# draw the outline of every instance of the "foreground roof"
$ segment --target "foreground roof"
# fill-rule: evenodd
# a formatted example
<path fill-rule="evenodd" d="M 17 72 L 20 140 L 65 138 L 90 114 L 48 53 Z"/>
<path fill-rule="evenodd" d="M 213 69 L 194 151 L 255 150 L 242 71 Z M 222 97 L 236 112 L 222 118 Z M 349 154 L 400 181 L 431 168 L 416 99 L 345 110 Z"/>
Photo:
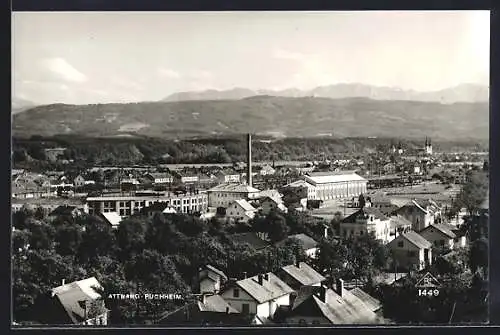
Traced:
<path fill-rule="evenodd" d="M 119 225 L 122 219 L 118 213 L 116 212 L 104 212 L 106 213 L 101 213 L 102 217 L 112 226 L 115 227 Z"/>
<path fill-rule="evenodd" d="M 400 235 L 401 237 L 407 240 L 414 245 L 421 249 L 425 249 L 429 248 L 433 245 L 423 237 L 414 231 L 410 231 L 402 235 Z"/>
<path fill-rule="evenodd" d="M 302 285 L 311 285 L 319 283 L 327 279 L 312 268 L 305 262 L 300 262 L 298 267 L 294 264 L 283 267 L 282 270 L 296 280 Z"/>
<path fill-rule="evenodd" d="M 263 283 L 261 286 L 258 282 L 258 276 L 256 276 L 241 280 L 236 282 L 237 287 L 238 286 L 246 292 L 253 298 L 259 302 L 259 303 L 263 303 L 283 296 L 291 293 L 295 291 L 284 282 L 275 275 L 272 272 L 267 273 L 268 279 L 263 279 Z"/>
<path fill-rule="evenodd" d="M 431 228 L 431 227 L 436 229 L 442 233 L 443 234 L 450 238 L 455 238 L 457 237 L 455 233 L 446 225 L 442 224 L 431 224 L 422 230 L 422 232 L 427 230 Z"/>

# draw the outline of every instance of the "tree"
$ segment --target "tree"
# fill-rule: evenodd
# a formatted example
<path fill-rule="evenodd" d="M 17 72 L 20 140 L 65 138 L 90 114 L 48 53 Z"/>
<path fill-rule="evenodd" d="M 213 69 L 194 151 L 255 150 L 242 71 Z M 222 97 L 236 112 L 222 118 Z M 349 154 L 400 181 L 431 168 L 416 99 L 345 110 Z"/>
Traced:
<path fill-rule="evenodd" d="M 271 242 L 275 242 L 280 241 L 287 237 L 288 231 L 288 227 L 285 218 L 281 215 L 274 212 L 271 212 L 266 219 L 268 226 L 267 230 L 268 236 Z"/>
<path fill-rule="evenodd" d="M 129 258 L 132 255 L 141 253 L 145 247 L 146 227 L 145 223 L 137 218 L 130 218 L 121 222 L 117 230 L 117 240 L 120 251 L 121 256 L 125 259 Z"/>
<path fill-rule="evenodd" d="M 466 208 L 471 215 L 476 213 L 479 207 L 486 198 L 488 193 L 488 179 L 485 173 L 481 172 L 470 172 L 469 175 L 468 181 L 464 184 L 460 193 L 457 200 Z"/>
<path fill-rule="evenodd" d="M 61 255 L 73 255 L 73 256 L 77 255 L 78 250 L 81 243 L 83 239 L 82 227 L 72 224 L 63 224 L 57 228 L 55 235 L 56 248 L 56 252 Z"/>
<path fill-rule="evenodd" d="M 55 231 L 54 227 L 48 224 L 41 221 L 33 221 L 28 228 L 31 233 L 31 238 L 29 243 L 31 248 L 35 250 L 48 250 L 52 248 L 54 244 Z"/>
<path fill-rule="evenodd" d="M 88 217 L 83 228 L 82 239 L 78 252 L 78 258 L 81 263 L 84 264 L 88 261 L 98 256 L 114 255 L 116 248 L 116 239 L 113 230 L 109 224 L 100 220 L 95 217 Z"/>
<path fill-rule="evenodd" d="M 360 194 L 358 200 L 359 204 L 359 208 L 364 208 L 366 204 L 365 198 L 363 194 Z"/>

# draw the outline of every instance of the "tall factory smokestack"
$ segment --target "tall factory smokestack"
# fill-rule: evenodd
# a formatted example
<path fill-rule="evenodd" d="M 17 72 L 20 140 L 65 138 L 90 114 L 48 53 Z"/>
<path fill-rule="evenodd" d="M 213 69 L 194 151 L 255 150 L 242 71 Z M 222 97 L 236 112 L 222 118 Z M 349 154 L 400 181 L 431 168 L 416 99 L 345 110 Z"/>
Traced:
<path fill-rule="evenodd" d="M 252 151 L 251 153 L 252 145 L 252 140 L 250 132 L 247 136 L 248 151 L 247 154 L 247 183 L 251 188 L 252 186 Z"/>

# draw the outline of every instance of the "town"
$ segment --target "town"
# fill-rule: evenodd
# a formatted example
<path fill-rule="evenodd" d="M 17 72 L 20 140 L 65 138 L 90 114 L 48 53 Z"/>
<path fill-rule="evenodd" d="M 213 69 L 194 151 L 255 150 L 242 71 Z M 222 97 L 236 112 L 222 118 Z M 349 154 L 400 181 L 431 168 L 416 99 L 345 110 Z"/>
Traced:
<path fill-rule="evenodd" d="M 161 164 L 150 166 L 91 167 L 79 170 L 71 169 L 71 161 L 62 165 L 68 170 L 37 172 L 13 168 L 11 205 L 13 214 L 14 320 L 17 325 L 63 324 L 84 325 L 154 324 L 173 326 L 304 325 L 483 322 L 487 311 L 488 152 L 441 152 L 433 148 L 432 138 L 423 138 L 420 147 L 408 150 L 400 140 L 392 140 L 364 159 L 340 154 L 309 162 L 253 162 L 252 149 L 255 140 L 250 133 L 246 137 L 246 162 L 200 164 Z M 440 284 L 439 296 L 432 298 L 418 296 L 418 281 L 428 274 Z M 43 153 L 53 161 L 60 160 L 66 148 L 47 148 Z"/>

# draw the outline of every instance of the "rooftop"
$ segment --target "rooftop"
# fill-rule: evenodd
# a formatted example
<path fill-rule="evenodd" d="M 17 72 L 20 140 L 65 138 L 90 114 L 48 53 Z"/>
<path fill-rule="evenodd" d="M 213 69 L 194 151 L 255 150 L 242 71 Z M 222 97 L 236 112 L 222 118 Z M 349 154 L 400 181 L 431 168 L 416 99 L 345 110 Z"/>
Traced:
<path fill-rule="evenodd" d="M 306 181 L 310 181 L 316 184 L 336 183 L 340 182 L 363 181 L 367 182 L 366 179 L 351 171 L 341 171 L 339 172 L 324 172 L 308 173 L 305 178 Z"/>
<path fill-rule="evenodd" d="M 212 192 L 228 192 L 247 193 L 257 193 L 261 191 L 257 189 L 245 184 L 235 183 L 228 183 L 226 184 L 221 184 L 216 186 L 209 190 L 207 191 Z"/>
<path fill-rule="evenodd" d="M 306 250 L 313 248 L 315 248 L 318 244 L 318 242 L 311 237 L 305 234 L 301 233 L 302 234 L 291 235 L 286 239 L 277 243 L 279 245 L 284 244 L 287 240 L 294 239 L 298 240 L 298 241 L 302 247 Z"/>
<path fill-rule="evenodd" d="M 246 211 L 248 212 L 252 211 L 256 211 L 256 210 L 247 200 L 243 199 L 238 199 L 240 200 L 236 200 L 233 202 L 237 204 Z"/>
<path fill-rule="evenodd" d="M 272 272 L 267 273 L 268 279 L 262 278 L 262 286 L 258 281 L 258 275 L 256 276 L 241 280 L 236 282 L 237 287 L 238 286 L 246 292 L 252 297 L 260 303 L 263 303 L 283 296 L 291 293 L 295 291 L 284 282 L 275 275 Z"/>
<path fill-rule="evenodd" d="M 356 220 L 360 218 L 364 218 L 366 216 L 370 215 L 374 216 L 375 219 L 384 220 L 388 220 L 388 219 L 379 209 L 371 207 L 365 207 L 360 209 L 354 213 L 343 219 L 342 222 L 347 223 L 356 223 Z"/>
<path fill-rule="evenodd" d="M 400 237 L 405 239 L 416 246 L 421 249 L 426 249 L 431 248 L 432 244 L 420 235 L 414 231 L 410 231 L 400 236 L 399 235 L 397 239 Z"/>
<path fill-rule="evenodd" d="M 263 249 L 269 246 L 269 244 L 265 241 L 260 238 L 256 233 L 252 232 L 251 232 L 246 233 L 233 234 L 230 238 L 235 242 L 238 243 L 244 243 L 248 244 L 252 247 L 257 250 Z"/>
<path fill-rule="evenodd" d="M 325 280 L 325 278 L 304 262 L 300 262 L 298 267 L 294 264 L 283 267 L 282 270 L 288 274 L 302 285 L 311 285 L 319 283 Z"/>
<path fill-rule="evenodd" d="M 441 232 L 443 234 L 450 238 L 455 238 L 457 237 L 455 233 L 451 230 L 449 226 L 444 224 L 432 224 L 421 230 L 423 231 L 427 230 L 431 228 L 434 228 Z"/>

